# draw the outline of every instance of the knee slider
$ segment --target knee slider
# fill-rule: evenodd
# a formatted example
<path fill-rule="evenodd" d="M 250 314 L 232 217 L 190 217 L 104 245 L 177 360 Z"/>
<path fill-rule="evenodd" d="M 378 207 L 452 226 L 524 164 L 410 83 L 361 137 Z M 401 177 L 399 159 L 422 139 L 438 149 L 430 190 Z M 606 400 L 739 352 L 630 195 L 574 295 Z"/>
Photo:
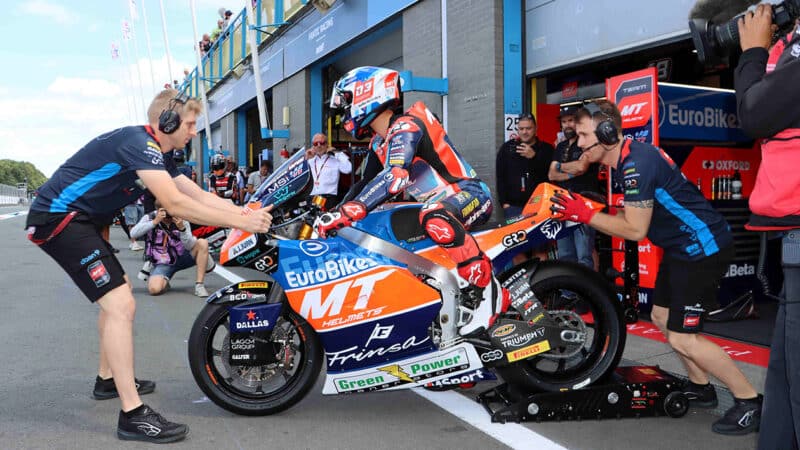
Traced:
<path fill-rule="evenodd" d="M 420 213 L 420 221 L 426 233 L 433 241 L 442 246 L 446 247 L 459 246 L 464 244 L 464 236 L 463 227 L 456 226 L 457 219 L 451 214 L 439 203 L 434 203 L 423 208 Z"/>

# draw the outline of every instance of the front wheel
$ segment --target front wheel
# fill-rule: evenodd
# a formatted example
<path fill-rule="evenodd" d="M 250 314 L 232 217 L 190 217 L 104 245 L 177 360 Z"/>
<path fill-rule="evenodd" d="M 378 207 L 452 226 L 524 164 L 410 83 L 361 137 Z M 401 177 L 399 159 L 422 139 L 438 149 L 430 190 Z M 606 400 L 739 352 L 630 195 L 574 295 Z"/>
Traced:
<path fill-rule="evenodd" d="M 547 312 L 550 318 L 564 329 L 576 330 L 584 337 L 581 341 L 554 347 L 549 351 L 518 362 L 503 366 L 494 368 L 509 384 L 528 391 L 559 391 L 567 389 L 579 389 L 606 377 L 615 369 L 622 355 L 626 338 L 626 331 L 620 306 L 612 289 L 597 273 L 577 264 L 554 261 L 548 261 L 539 264 L 533 272 L 528 274 L 530 287 Z M 522 319 L 517 312 L 508 312 L 508 316 L 513 319 Z"/>
<path fill-rule="evenodd" d="M 255 416 L 274 414 L 289 408 L 301 400 L 313 386 L 322 368 L 323 352 L 318 336 L 307 322 L 287 307 L 277 321 L 270 337 L 276 351 L 276 362 L 261 366 L 239 366 L 230 364 L 230 323 L 228 305 L 207 304 L 199 314 L 192 328 L 188 343 L 190 367 L 195 381 L 208 398 L 221 407 L 236 414 Z"/>

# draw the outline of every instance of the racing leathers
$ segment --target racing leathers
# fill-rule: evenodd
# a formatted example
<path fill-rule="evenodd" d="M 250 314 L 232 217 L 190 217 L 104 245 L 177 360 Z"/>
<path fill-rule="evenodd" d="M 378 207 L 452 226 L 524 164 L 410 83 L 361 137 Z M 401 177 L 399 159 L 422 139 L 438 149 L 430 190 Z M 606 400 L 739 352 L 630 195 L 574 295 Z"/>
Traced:
<path fill-rule="evenodd" d="M 371 210 L 393 196 L 404 193 L 423 203 L 419 216 L 420 223 L 427 235 L 447 252 L 450 258 L 456 263 L 458 274 L 469 283 L 478 306 L 472 313 L 472 319 L 459 329 L 462 335 L 475 334 L 490 326 L 495 313 L 499 311 L 502 292 L 492 273 L 491 261 L 480 249 L 472 236 L 466 233 L 467 229 L 483 223 L 490 217 L 493 205 L 488 187 L 477 177 L 474 170 L 456 150 L 438 119 L 422 102 L 417 102 L 403 114 L 391 117 L 386 137 L 375 154 L 382 159 L 384 169 L 368 182 L 354 199 L 345 203 L 317 227 L 321 235 L 361 219 Z"/>
<path fill-rule="evenodd" d="M 233 201 L 236 197 L 237 191 L 237 183 L 236 174 L 229 172 L 225 172 L 220 175 L 212 174 L 209 178 L 209 189 L 220 197 Z"/>

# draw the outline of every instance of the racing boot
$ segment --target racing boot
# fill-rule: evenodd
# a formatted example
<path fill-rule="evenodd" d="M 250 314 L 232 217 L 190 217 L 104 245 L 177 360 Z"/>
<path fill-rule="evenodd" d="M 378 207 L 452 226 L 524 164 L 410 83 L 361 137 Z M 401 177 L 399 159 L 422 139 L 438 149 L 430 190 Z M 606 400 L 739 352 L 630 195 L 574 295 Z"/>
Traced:
<path fill-rule="evenodd" d="M 459 308 L 468 312 L 469 318 L 466 323 L 459 328 L 459 334 L 464 337 L 474 337 L 488 330 L 504 307 L 504 298 L 507 299 L 508 295 L 493 275 L 490 260 L 483 254 L 458 265 L 458 274 L 469 282 L 469 286 L 462 291 L 462 302 Z"/>

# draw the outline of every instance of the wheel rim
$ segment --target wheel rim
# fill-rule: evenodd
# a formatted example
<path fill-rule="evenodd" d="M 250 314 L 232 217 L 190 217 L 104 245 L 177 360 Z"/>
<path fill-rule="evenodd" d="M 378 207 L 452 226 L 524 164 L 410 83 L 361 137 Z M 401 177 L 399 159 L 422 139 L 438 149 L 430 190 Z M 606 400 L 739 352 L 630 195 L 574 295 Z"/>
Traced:
<path fill-rule="evenodd" d="M 588 300 L 590 295 L 578 289 L 556 287 L 544 289 L 533 287 L 538 298 L 552 319 L 564 328 L 584 332 L 586 337 L 579 343 L 554 346 L 547 352 L 521 362 L 536 377 L 543 380 L 563 381 L 567 379 L 584 377 L 600 361 L 608 354 L 612 341 L 608 328 L 604 326 L 603 313 L 599 306 Z"/>
<path fill-rule="evenodd" d="M 279 316 L 269 341 L 278 344 L 276 356 L 277 362 L 262 366 L 241 366 L 231 365 L 229 361 L 230 346 L 229 316 L 226 310 L 211 328 L 206 341 L 206 368 L 214 384 L 224 391 L 243 400 L 262 401 L 271 397 L 279 396 L 293 387 L 301 376 L 306 348 L 303 340 L 304 334 L 298 331 L 298 324 L 290 319 Z"/>

